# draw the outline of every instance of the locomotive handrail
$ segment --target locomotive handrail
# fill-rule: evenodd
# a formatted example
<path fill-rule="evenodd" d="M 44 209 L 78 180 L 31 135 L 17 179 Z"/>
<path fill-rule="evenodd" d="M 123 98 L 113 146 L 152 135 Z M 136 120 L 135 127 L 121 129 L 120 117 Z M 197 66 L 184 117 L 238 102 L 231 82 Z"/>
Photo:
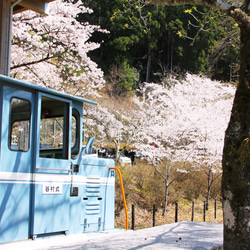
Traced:
<path fill-rule="evenodd" d="M 121 173 L 119 169 L 115 167 L 111 167 L 108 169 L 112 170 L 116 170 L 118 172 L 119 176 L 120 182 L 122 193 L 124 205 L 125 212 L 126 218 L 126 230 L 128 230 L 128 215 L 126 201 L 124 191 L 122 178 Z"/>
<path fill-rule="evenodd" d="M 98 166 L 105 167 L 108 165 L 104 164 L 94 164 L 84 163 L 83 161 L 82 165 L 94 166 Z"/>
<path fill-rule="evenodd" d="M 62 169 L 48 168 L 36 168 L 37 172 L 39 170 L 47 170 L 60 171 L 65 171 L 72 172 L 72 169 Z"/>

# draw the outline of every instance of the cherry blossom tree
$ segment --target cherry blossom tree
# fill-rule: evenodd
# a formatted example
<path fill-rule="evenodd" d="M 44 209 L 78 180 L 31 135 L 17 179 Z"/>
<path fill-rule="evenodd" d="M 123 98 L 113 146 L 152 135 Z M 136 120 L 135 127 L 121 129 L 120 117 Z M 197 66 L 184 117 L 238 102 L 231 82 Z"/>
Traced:
<path fill-rule="evenodd" d="M 235 88 L 231 85 L 222 83 L 198 76 L 187 74 L 184 80 L 180 81 L 173 79 L 169 79 L 167 86 L 153 83 L 144 83 L 139 92 L 141 93 L 133 98 L 135 108 L 128 110 L 119 110 L 115 107 L 102 107 L 100 104 L 94 111 L 90 109 L 87 116 L 93 118 L 88 121 L 90 127 L 100 140 L 104 137 L 108 137 L 109 142 L 119 137 L 120 142 L 126 141 L 146 155 L 153 161 L 153 159 L 173 156 L 178 160 L 194 162 L 199 164 L 205 160 L 214 163 L 221 160 L 224 140 L 224 134 L 227 126 L 230 113 L 235 92 Z M 94 128 L 96 121 L 99 125 L 98 129 Z"/>
<path fill-rule="evenodd" d="M 128 146 L 134 145 L 137 139 L 136 135 L 139 129 L 140 131 L 140 125 L 138 125 L 138 119 L 137 121 L 138 114 L 134 115 L 132 114 L 130 109 L 123 107 L 122 111 L 116 108 L 118 107 L 111 105 L 108 107 L 103 107 L 102 105 L 98 105 L 96 108 L 86 107 L 85 112 L 86 119 L 85 122 L 88 129 L 89 136 L 95 136 L 98 145 L 102 147 L 106 144 L 114 143 L 114 147 L 116 152 L 116 161 L 119 161 L 119 151 L 124 149 Z M 121 143 L 124 146 L 121 149 Z"/>
<path fill-rule="evenodd" d="M 13 33 L 11 57 L 12 57 L 11 66 L 11 75 L 19 79 L 26 80 L 35 84 L 74 94 L 80 96 L 95 94 L 97 89 L 102 88 L 105 83 L 102 70 L 88 57 L 87 53 L 99 47 L 99 44 L 87 42 L 94 31 L 107 32 L 96 25 L 91 25 L 87 23 L 81 23 L 77 21 L 77 15 L 81 12 L 91 12 L 91 10 L 85 7 L 79 2 L 74 3 L 58 0 L 49 4 L 49 14 L 45 16 L 31 11 L 27 11 L 14 15 L 13 19 Z"/>
<path fill-rule="evenodd" d="M 187 74 L 186 79 L 182 81 L 170 80 L 167 86 L 151 83 L 145 83 L 141 90 L 142 96 L 136 100 L 142 111 L 142 120 L 148 124 L 144 124 L 144 129 L 138 136 L 138 144 L 135 146 L 139 148 L 145 153 L 150 154 L 150 158 L 157 171 L 165 182 L 165 210 L 167 206 L 168 194 L 169 186 L 177 179 L 181 178 L 184 172 L 193 170 L 187 167 L 187 161 L 191 163 L 194 170 L 201 169 L 208 173 L 208 187 L 207 200 L 209 196 L 211 186 L 213 173 L 217 176 L 221 171 L 221 163 L 225 131 L 228 123 L 235 90 L 233 86 L 214 81 L 214 83 L 209 79 Z M 171 174 L 173 162 L 183 162 L 183 168 L 178 170 L 179 174 L 173 178 Z M 157 157 L 164 159 L 165 169 L 164 172 L 158 168 Z M 146 137 L 146 141 L 156 142 L 157 148 L 143 144 Z"/>
<path fill-rule="evenodd" d="M 225 130 L 227 126 L 235 92 L 235 88 L 231 85 L 218 82 L 203 77 L 187 74 L 185 78 L 181 82 L 170 78 L 167 85 L 163 85 L 152 83 L 144 83 L 141 87 L 138 96 L 133 97 L 133 102 L 134 108 L 121 111 L 116 106 L 107 108 L 100 107 L 94 112 L 89 112 L 89 116 L 92 115 L 92 119 L 89 125 L 100 139 L 106 136 L 111 140 L 116 142 L 116 150 L 119 151 L 119 144 L 122 142 L 142 152 L 142 153 L 155 168 L 165 182 L 165 207 L 163 213 L 167 208 L 168 192 L 170 185 L 189 171 L 198 170 L 202 170 L 208 173 L 208 198 L 212 182 L 212 177 L 221 174 L 221 163 Z M 182 168 L 174 169 L 175 162 L 182 162 Z M 165 171 L 159 167 L 160 163 L 165 165 Z M 173 177 L 172 172 L 174 171 L 178 173 Z M 192 168 L 187 164 L 188 162 L 192 164 Z M 95 129 L 95 123 L 99 125 Z"/>
<path fill-rule="evenodd" d="M 100 106 L 99 105 L 94 113 L 87 109 L 86 118 L 87 116 L 86 124 L 88 128 L 93 128 L 92 133 L 98 141 L 99 138 L 99 144 L 102 148 L 103 146 L 103 139 L 104 137 L 106 142 L 112 142 L 115 144 L 116 156 L 116 160 L 118 160 L 118 153 L 120 150 L 121 140 L 124 128 L 124 126 L 121 120 L 117 117 L 117 113 L 115 111 L 109 110 L 107 108 Z M 91 131 L 90 129 L 89 132 Z"/>
<path fill-rule="evenodd" d="M 217 159 L 221 159 L 223 146 L 224 135 L 232 106 L 232 98 L 235 93 L 235 88 L 230 85 L 214 81 L 193 75 L 187 73 L 186 79 L 182 81 L 170 80 L 169 85 L 167 86 L 151 83 L 145 83 L 141 90 L 142 97 L 136 98 L 137 105 L 144 111 L 142 120 L 150 125 L 144 125 L 144 131 L 141 131 L 142 135 L 146 132 L 151 138 L 147 140 L 153 140 L 158 146 L 159 150 L 163 150 L 161 156 L 172 155 L 175 151 L 179 160 L 185 160 L 188 156 L 191 161 L 197 161 L 204 158 L 204 154 L 212 160 Z M 141 137 L 145 140 L 145 136 Z M 148 128 L 147 132 L 145 128 Z M 156 153 L 160 154 L 160 151 Z"/>

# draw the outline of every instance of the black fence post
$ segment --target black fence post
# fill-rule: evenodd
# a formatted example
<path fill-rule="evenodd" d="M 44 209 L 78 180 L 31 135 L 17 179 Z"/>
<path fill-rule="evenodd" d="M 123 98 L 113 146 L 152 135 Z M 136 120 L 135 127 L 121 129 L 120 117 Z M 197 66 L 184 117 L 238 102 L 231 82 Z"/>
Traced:
<path fill-rule="evenodd" d="M 155 205 L 153 205 L 153 227 L 155 227 L 155 216 L 156 210 Z"/>
<path fill-rule="evenodd" d="M 204 218 L 203 219 L 205 223 L 206 220 L 206 201 L 204 201 L 204 215 L 203 213 Z"/>
<path fill-rule="evenodd" d="M 214 207 L 214 219 L 216 219 L 216 214 L 217 216 L 216 212 L 217 213 L 216 209 L 217 210 L 216 198 L 215 200 Z"/>
<path fill-rule="evenodd" d="M 194 221 L 194 200 L 192 203 L 192 212 L 191 221 Z"/>
<path fill-rule="evenodd" d="M 135 221 L 134 214 L 134 205 L 132 205 L 132 212 L 131 210 L 132 215 L 131 216 L 132 220 L 132 224 L 131 229 L 134 230 L 134 219 Z"/>
<path fill-rule="evenodd" d="M 178 204 L 176 201 L 175 206 L 175 222 L 178 222 Z"/>

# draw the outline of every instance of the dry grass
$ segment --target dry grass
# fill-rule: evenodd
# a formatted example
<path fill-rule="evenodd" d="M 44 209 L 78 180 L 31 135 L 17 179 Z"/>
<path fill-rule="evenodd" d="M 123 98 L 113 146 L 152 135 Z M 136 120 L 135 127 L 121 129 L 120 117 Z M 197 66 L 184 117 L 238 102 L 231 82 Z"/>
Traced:
<path fill-rule="evenodd" d="M 152 227 L 153 223 L 153 212 L 148 210 L 142 209 L 135 207 L 135 230 L 145 228 Z M 175 204 L 168 205 L 168 210 L 163 218 L 162 214 L 162 210 L 158 209 L 156 212 L 155 221 L 155 225 L 157 226 L 165 224 L 174 223 L 175 221 Z M 209 203 L 209 208 L 206 212 L 206 222 L 217 223 L 223 223 L 222 206 L 221 202 L 217 202 L 216 219 L 214 217 L 214 202 Z M 188 202 L 178 202 L 178 222 L 185 221 L 191 221 L 192 211 L 192 203 Z M 195 206 L 194 219 L 195 222 L 204 222 L 203 203 L 201 202 L 195 202 Z M 121 213 L 117 214 L 115 218 L 115 228 L 125 228 L 125 213 L 122 209 Z M 131 227 L 131 205 L 128 205 L 128 214 L 129 230 Z"/>
<path fill-rule="evenodd" d="M 96 101 L 99 102 L 97 103 L 105 107 L 109 107 L 110 110 L 114 110 L 118 112 L 123 113 L 131 112 L 131 110 L 137 110 L 138 108 L 133 99 L 133 95 L 124 97 L 114 98 L 116 97 L 111 97 L 108 92 L 109 85 L 106 86 L 106 87 L 99 91 L 99 93 L 101 96 L 102 97 L 98 99 L 97 97 Z"/>

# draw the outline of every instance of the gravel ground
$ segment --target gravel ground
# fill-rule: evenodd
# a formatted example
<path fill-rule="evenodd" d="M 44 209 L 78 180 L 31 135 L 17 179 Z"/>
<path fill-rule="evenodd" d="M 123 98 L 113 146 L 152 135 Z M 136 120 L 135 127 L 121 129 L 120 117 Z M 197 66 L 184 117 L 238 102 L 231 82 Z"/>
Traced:
<path fill-rule="evenodd" d="M 5 244 L 0 244 L 0 249 L 8 250 L 9 249 L 22 249 L 29 250 L 27 249 L 53 250 L 66 249 L 73 250 L 92 250 L 96 249 L 100 250 L 113 249 L 128 249 L 132 250 L 137 249 L 171 249 L 193 249 L 197 250 L 208 249 L 222 249 L 223 241 L 223 224 L 196 222 L 180 222 L 178 223 L 168 224 L 160 226 L 133 231 L 132 230 L 126 231 L 117 229 L 93 233 L 86 233 L 66 236 L 62 235 L 39 238 L 33 241 L 29 240 Z"/>

